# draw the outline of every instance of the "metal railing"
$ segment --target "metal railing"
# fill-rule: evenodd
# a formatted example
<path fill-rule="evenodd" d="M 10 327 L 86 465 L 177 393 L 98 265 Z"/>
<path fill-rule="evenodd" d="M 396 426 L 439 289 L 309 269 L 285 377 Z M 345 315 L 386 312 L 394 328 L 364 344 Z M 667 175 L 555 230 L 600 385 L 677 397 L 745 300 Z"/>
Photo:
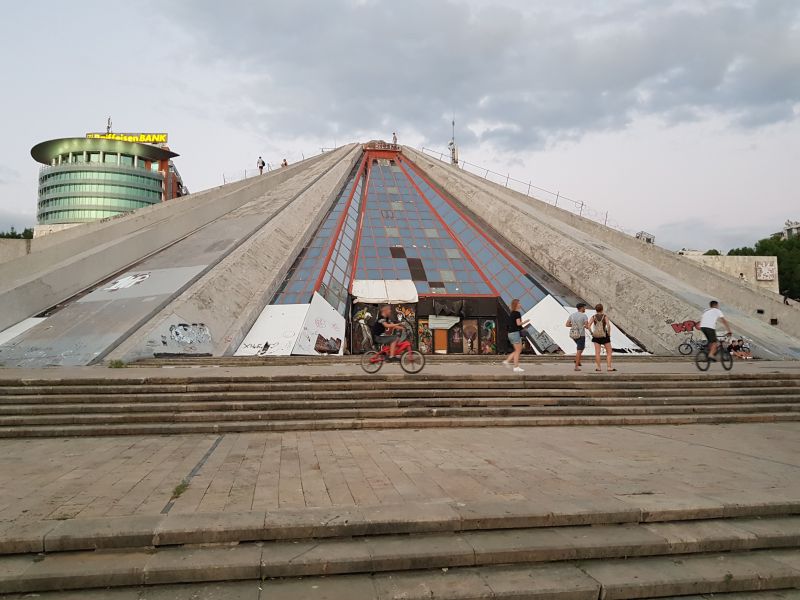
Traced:
<path fill-rule="evenodd" d="M 552 191 L 535 185 L 530 181 L 524 181 L 511 177 L 509 173 L 503 174 L 482 166 L 460 159 L 458 165 L 463 170 L 538 200 L 552 204 L 557 207 L 608 226 L 628 235 L 634 235 L 633 231 L 625 228 L 619 223 L 609 218 L 608 211 L 598 210 L 580 200 L 576 200 L 562 194 L 558 191 Z M 421 152 L 449 163 L 450 151 L 443 152 L 423 147 Z"/>
<path fill-rule="evenodd" d="M 233 171 L 222 174 L 223 184 L 231 183 L 259 175 L 259 172 L 257 168 L 252 169 L 244 169 L 240 171 Z M 338 148 L 320 148 L 320 151 L 310 154 L 306 157 L 304 153 L 301 153 L 301 160 L 314 157 L 314 156 L 337 149 Z M 264 174 L 280 167 L 280 162 L 275 164 L 267 162 L 264 168 Z"/>

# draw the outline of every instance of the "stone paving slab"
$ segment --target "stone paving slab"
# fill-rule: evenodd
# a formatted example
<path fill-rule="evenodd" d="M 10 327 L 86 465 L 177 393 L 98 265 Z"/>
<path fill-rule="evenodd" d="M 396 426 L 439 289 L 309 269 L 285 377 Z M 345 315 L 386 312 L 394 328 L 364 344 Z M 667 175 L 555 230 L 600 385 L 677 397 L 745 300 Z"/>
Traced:
<path fill-rule="evenodd" d="M 295 510 L 308 516 L 308 523 L 347 524 L 385 522 L 381 507 L 430 502 L 429 521 L 442 522 L 469 519 L 469 512 L 482 505 L 479 516 L 490 526 L 491 518 L 507 519 L 515 511 L 522 510 L 520 526 L 534 526 L 530 509 L 514 502 L 560 507 L 564 514 L 612 512 L 644 514 L 644 519 L 664 520 L 670 511 L 694 510 L 700 518 L 740 516 L 758 504 L 771 514 L 800 500 L 800 423 L 626 427 L 468 429 L 304 432 L 29 440 L 0 440 L 0 539 L 39 540 L 57 526 L 68 532 L 70 519 L 173 516 L 176 530 L 179 516 L 200 513 L 270 513 L 274 519 L 288 518 L 275 510 Z M 395 519 L 413 528 L 419 517 L 409 510 Z M 188 477 L 188 485 L 181 495 L 172 497 L 177 485 Z M 187 519 L 184 530 L 194 527 Z M 544 525 L 549 516 L 539 515 Z"/>

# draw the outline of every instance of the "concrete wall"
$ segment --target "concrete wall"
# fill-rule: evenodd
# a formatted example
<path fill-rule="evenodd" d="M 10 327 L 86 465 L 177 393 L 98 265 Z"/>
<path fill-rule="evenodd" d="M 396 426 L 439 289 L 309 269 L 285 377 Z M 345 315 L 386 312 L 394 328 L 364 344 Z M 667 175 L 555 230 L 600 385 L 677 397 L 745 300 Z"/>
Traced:
<path fill-rule="evenodd" d="M 20 239 L 0 238 L 0 263 L 2 263 L 13 260 L 31 253 L 31 245 L 32 240 L 28 239 Z"/>
<path fill-rule="evenodd" d="M 37 240 L 42 237 L 81 225 L 80 223 L 66 223 L 62 224 L 43 224 L 45 225 L 38 224 L 34 226 L 34 239 Z"/>
<path fill-rule="evenodd" d="M 751 286 L 770 293 L 778 294 L 780 290 L 777 272 L 778 266 L 777 256 L 718 256 L 699 254 L 683 254 L 684 257 L 721 272 L 730 277 L 735 278 L 740 285 Z M 762 268 L 760 273 L 759 264 L 771 265 L 774 269 L 774 277 L 770 279 L 759 279 L 759 276 L 764 277 Z M 744 280 L 740 279 L 740 275 L 744 275 Z"/>
<path fill-rule="evenodd" d="M 317 156 L 265 175 L 230 184 L 142 209 L 126 216 L 103 222 L 88 223 L 40 238 L 42 244 L 35 243 L 31 254 L 0 265 L 0 330 L 59 303 L 169 245 L 216 219 L 279 186 L 311 165 L 324 160 L 337 160 L 352 150 L 352 146 Z"/>
<path fill-rule="evenodd" d="M 202 348 L 187 348 L 186 353 L 208 352 L 214 355 L 233 354 L 265 306 L 273 296 L 297 256 L 318 227 L 361 154 L 360 149 L 351 147 L 346 155 L 318 178 L 311 180 L 301 178 L 288 182 L 279 190 L 285 201 L 284 207 L 257 232 L 163 309 L 109 355 L 109 359 L 133 360 L 152 356 L 159 347 L 159 340 L 176 318 L 188 323 L 203 323 L 211 334 L 212 341 Z"/>
<path fill-rule="evenodd" d="M 659 354 L 675 354 L 682 336 L 677 336 L 671 324 L 697 319 L 711 297 L 718 297 L 725 304 L 727 296 L 717 292 L 730 289 L 730 296 L 742 291 L 767 302 L 775 302 L 766 293 L 747 289 L 731 278 L 666 251 L 654 249 L 649 245 L 567 212 L 539 202 L 405 147 L 403 153 L 418 165 L 432 181 L 506 238 L 523 253 L 565 285 L 592 303 L 601 301 L 608 306 L 611 318 L 630 335 L 642 342 L 649 350 Z M 727 310 L 739 333 L 755 339 L 766 357 L 800 357 L 800 339 L 787 335 L 745 311 Z M 709 291 L 688 281 L 710 279 Z"/>

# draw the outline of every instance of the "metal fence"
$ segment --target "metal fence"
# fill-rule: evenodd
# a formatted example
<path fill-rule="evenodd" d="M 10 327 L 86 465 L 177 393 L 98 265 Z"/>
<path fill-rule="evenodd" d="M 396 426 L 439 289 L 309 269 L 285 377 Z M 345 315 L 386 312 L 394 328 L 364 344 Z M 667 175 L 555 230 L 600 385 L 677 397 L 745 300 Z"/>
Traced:
<path fill-rule="evenodd" d="M 252 169 L 244 169 L 237 171 L 224 172 L 222 175 L 223 180 L 223 184 L 231 183 L 256 176 L 260 173 L 256 167 Z M 335 149 L 337 148 L 320 148 L 320 152 L 311 153 L 307 158 L 304 153 L 301 153 L 301 160 L 315 156 Z M 267 162 L 264 168 L 264 173 L 280 168 L 280 162 L 276 163 L 271 163 Z"/>
<path fill-rule="evenodd" d="M 558 191 L 552 191 L 535 185 L 530 181 L 525 181 L 514 178 L 507 174 L 500 173 L 464 160 L 459 160 L 459 167 L 463 170 L 528 196 L 601 223 L 629 235 L 634 235 L 634 232 L 623 227 L 617 222 L 609 218 L 608 211 L 599 210 L 580 200 L 576 200 L 562 194 Z M 450 151 L 443 152 L 423 147 L 419 151 L 449 163 Z"/>

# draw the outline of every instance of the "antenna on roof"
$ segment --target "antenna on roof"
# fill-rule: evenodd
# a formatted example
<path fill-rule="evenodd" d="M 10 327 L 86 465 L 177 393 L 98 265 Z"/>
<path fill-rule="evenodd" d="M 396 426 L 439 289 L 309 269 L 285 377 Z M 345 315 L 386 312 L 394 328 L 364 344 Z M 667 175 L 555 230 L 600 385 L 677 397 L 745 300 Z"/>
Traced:
<path fill-rule="evenodd" d="M 107 124 L 106 129 L 107 134 L 110 134 L 112 130 L 112 119 L 110 115 L 107 120 Z"/>
<path fill-rule="evenodd" d="M 455 143 L 455 117 L 453 113 L 452 124 L 452 136 L 448 146 L 450 150 L 450 154 L 451 164 L 458 166 L 459 163 L 457 147 Z"/>

